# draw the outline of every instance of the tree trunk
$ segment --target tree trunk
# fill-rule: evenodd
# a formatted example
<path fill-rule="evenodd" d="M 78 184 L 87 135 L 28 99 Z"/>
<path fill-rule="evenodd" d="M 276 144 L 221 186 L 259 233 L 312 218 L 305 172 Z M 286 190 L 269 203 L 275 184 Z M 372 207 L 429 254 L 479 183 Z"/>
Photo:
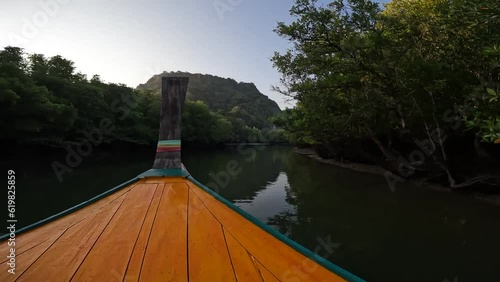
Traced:
<path fill-rule="evenodd" d="M 395 162 L 397 161 L 397 157 L 388 150 L 383 144 L 374 134 L 370 135 L 370 139 L 376 144 L 379 149 L 387 159 L 391 162 Z"/>

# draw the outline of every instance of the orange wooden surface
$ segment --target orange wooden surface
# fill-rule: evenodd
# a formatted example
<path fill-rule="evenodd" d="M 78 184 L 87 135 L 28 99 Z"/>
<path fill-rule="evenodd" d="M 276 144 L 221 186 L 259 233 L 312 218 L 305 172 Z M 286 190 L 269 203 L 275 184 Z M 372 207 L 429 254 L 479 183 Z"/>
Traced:
<path fill-rule="evenodd" d="M 159 206 L 160 201 L 163 195 L 164 189 L 165 184 L 160 183 L 157 188 L 145 219 L 131 257 L 125 276 L 124 282 L 137 281 L 141 273 L 142 268 L 144 259 L 144 255 L 150 239 L 151 230 L 157 214 Z"/>
<path fill-rule="evenodd" d="M 16 254 L 19 255 L 25 251 L 30 249 L 46 240 L 52 240 L 63 233 L 66 229 L 84 219 L 88 216 L 92 215 L 99 210 L 126 193 L 135 186 L 135 183 L 116 192 L 109 196 L 91 204 L 88 206 L 73 213 L 69 214 L 50 223 L 50 228 L 42 227 L 44 228 L 36 228 L 16 237 Z M 9 248 L 6 244 L 0 243 L 0 254 L 8 253 L 7 252 Z M 2 255 L 0 260 L 2 264 L 8 260 Z"/>
<path fill-rule="evenodd" d="M 27 270 L 25 274 L 20 277 L 19 281 L 45 281 L 49 282 L 54 281 L 69 281 L 73 274 L 78 268 L 110 220 L 115 214 L 122 201 L 114 201 L 94 215 L 86 218 L 80 223 L 69 228 L 57 241 L 57 243 L 52 246 Z M 42 278 L 37 274 L 41 272 L 45 273 Z M 60 267 L 62 265 L 66 266 L 64 268 Z"/>
<path fill-rule="evenodd" d="M 260 263 L 254 259 L 255 262 L 258 268 L 263 281 L 268 282 L 280 281 L 264 266 Z M 290 280 L 287 279 L 282 281 L 298 281 L 296 280 Z M 328 281 L 330 281 L 329 279 Z"/>
<path fill-rule="evenodd" d="M 189 276 L 192 281 L 236 281 L 235 278 L 221 225 L 206 208 L 203 208 L 203 204 L 197 196 L 190 190 L 189 199 L 189 208 L 188 242 Z"/>
<path fill-rule="evenodd" d="M 239 282 L 245 282 L 264 281 L 258 266 L 253 258 L 234 238 L 231 234 L 226 231 L 224 231 L 228 249 L 230 253 L 231 259 L 236 276 Z"/>
<path fill-rule="evenodd" d="M 46 241 L 41 243 L 29 250 L 29 252 L 25 252 L 20 255 L 16 255 L 15 275 L 8 272 L 9 266 L 5 263 L 0 264 L 0 281 L 5 282 L 14 281 L 23 275 L 24 272 L 53 244 L 53 241 Z"/>
<path fill-rule="evenodd" d="M 16 236 L 16 275 L 7 272 L 6 256 L 2 255 L 3 262 L 0 266 L 0 281 L 202 281 L 345 281 L 336 275 L 299 253 L 249 221 L 192 183 L 181 177 L 150 177 L 124 188 L 80 210 L 25 233 Z M 0 251 L 7 255 L 9 247 L 6 241 L 0 243 Z"/>
<path fill-rule="evenodd" d="M 109 222 L 107 227 L 97 240 L 94 246 L 76 272 L 74 278 L 75 281 L 121 281 L 123 277 L 137 239 L 146 214 L 151 202 L 156 188 L 159 184 L 140 184 L 129 192 L 117 212 Z"/>
<path fill-rule="evenodd" d="M 156 216 L 147 247 L 140 277 L 140 281 L 187 281 L 187 260 L 186 256 L 187 234 L 187 218 L 188 188 L 185 183 L 167 183 L 165 186 Z"/>
<path fill-rule="evenodd" d="M 316 264 L 308 258 L 283 243 L 271 235 L 244 218 L 219 201 L 190 182 L 189 183 L 190 188 L 203 202 L 206 206 L 222 224 L 227 231 L 258 261 L 263 265 L 276 277 L 280 280 L 307 281 L 346 281 L 323 267 Z M 308 267 L 314 265 L 318 267 Z"/>

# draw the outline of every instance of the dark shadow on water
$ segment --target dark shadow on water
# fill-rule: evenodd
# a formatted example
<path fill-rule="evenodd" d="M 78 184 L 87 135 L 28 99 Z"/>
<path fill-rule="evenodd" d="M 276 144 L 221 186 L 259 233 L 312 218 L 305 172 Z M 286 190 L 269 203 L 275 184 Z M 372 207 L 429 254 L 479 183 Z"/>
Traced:
<path fill-rule="evenodd" d="M 292 153 L 290 147 L 266 147 L 256 148 L 248 146 L 239 149 L 235 147 L 211 151 L 183 151 L 183 162 L 194 177 L 202 183 L 223 186 L 216 189 L 221 195 L 246 211 L 312 250 L 318 249 L 320 255 L 326 254 L 325 242 L 335 246 L 328 259 L 369 281 L 452 281 L 456 276 L 459 282 L 472 281 L 500 281 L 500 259 L 500 208 L 462 195 L 432 191 L 414 187 L 407 183 L 400 184 L 393 194 L 382 177 L 359 173 L 316 162 L 310 158 Z M 8 169 L 15 169 L 17 178 L 17 199 L 16 216 L 18 220 L 18 228 L 42 219 L 75 205 L 130 179 L 151 167 L 155 151 L 147 150 L 134 152 L 124 152 L 86 159 L 70 173 L 64 175 L 64 181 L 59 183 L 51 167 L 53 161 L 64 161 L 64 156 L 44 156 L 30 161 L 2 160 L 0 164 L 4 173 Z M 237 164 L 233 169 L 238 172 L 227 181 L 218 180 L 224 185 L 218 185 L 214 178 L 228 172 L 228 163 Z"/>
<path fill-rule="evenodd" d="M 26 162 L 25 158 L 13 158 L 9 160 L 2 160 L 0 166 L 5 173 L 9 169 L 16 171 L 16 216 L 18 229 L 53 215 L 87 200 L 120 184 L 135 177 L 140 173 L 150 168 L 154 156 L 148 150 L 133 153 L 105 154 L 96 153 L 87 158 L 83 157 L 80 165 L 74 167 L 68 166 L 65 160 L 66 155 L 62 152 L 49 155 L 43 155 L 32 159 Z M 55 161 L 66 166 L 72 170 L 61 174 L 62 181 L 59 180 L 52 165 Z"/>
<path fill-rule="evenodd" d="M 289 151 L 284 147 L 274 147 L 254 146 L 244 145 L 239 148 L 235 146 L 216 151 L 189 151 L 182 154 L 183 162 L 193 177 L 202 183 L 208 186 L 230 201 L 245 199 L 251 199 L 261 190 L 266 188 L 269 182 L 274 182 L 278 177 L 281 171 L 282 165 L 281 159 L 278 156 L 280 152 Z M 235 169 L 228 169 L 228 164 L 234 164 Z M 229 172 L 238 172 L 232 174 Z"/>

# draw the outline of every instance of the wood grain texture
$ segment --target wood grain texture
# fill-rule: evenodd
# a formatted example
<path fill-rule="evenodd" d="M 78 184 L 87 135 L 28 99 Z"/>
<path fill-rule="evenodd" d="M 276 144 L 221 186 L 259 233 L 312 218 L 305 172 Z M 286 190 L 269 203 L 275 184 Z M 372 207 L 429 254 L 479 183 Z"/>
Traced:
<path fill-rule="evenodd" d="M 147 247 L 140 277 L 140 281 L 188 281 L 187 272 L 187 217 L 188 195 L 188 186 L 184 183 L 166 183 L 156 216 Z"/>
<path fill-rule="evenodd" d="M 252 257 L 253 260 L 256 266 L 259 270 L 259 272 L 264 282 L 279 282 L 280 280 L 275 277 L 269 270 L 254 258 Z M 282 280 L 285 281 L 298 281 L 296 280 Z"/>
<path fill-rule="evenodd" d="M 145 254 L 146 249 L 150 238 L 153 225 L 159 208 L 159 204 L 164 192 L 165 183 L 160 183 L 156 190 L 149 208 L 138 238 L 131 256 L 127 269 L 124 280 L 124 282 L 138 281 L 141 271 Z"/>
<path fill-rule="evenodd" d="M 189 275 L 190 281 L 236 281 L 221 225 L 204 206 L 200 199 L 190 190 L 189 199 L 189 214 L 188 237 L 188 247 Z"/>
<path fill-rule="evenodd" d="M 236 240 L 231 234 L 225 231 L 225 236 L 228 249 L 230 254 L 231 260 L 236 276 L 237 280 L 240 282 L 252 282 L 265 281 L 260 272 L 258 267 L 249 253 Z"/>
<path fill-rule="evenodd" d="M 168 179 L 164 178 L 166 177 L 160 176 L 162 177 L 148 177 L 141 180 L 141 183 L 155 183 L 159 184 L 168 183 L 186 183 L 186 179 L 182 177 L 168 177 Z"/>
<path fill-rule="evenodd" d="M 212 196 L 202 190 L 194 184 L 189 182 L 190 189 L 196 194 L 211 212 L 221 223 L 224 227 L 245 249 L 271 272 L 274 276 L 283 281 L 291 280 L 298 281 L 345 281 L 345 280 L 319 265 L 274 237 L 238 214 Z"/>
<path fill-rule="evenodd" d="M 126 269 L 146 214 L 152 200 L 157 184 L 138 184 L 135 189 L 130 191 L 124 201 L 99 238 L 92 249 L 78 269 L 73 279 L 76 281 L 121 281 L 124 277 Z"/>
<path fill-rule="evenodd" d="M 47 224 L 34 229 L 22 234 L 21 236 L 16 236 L 16 254 L 20 255 L 24 252 L 47 240 L 54 240 L 70 227 L 85 219 L 85 218 L 94 214 L 113 201 L 130 191 L 137 184 L 132 184 L 110 195 L 79 210 L 58 219 Z M 0 254 L 7 253 L 10 247 L 7 245 L 7 241 L 5 241 L 0 243 Z M 0 262 L 3 263 L 8 260 L 2 256 Z"/>
<path fill-rule="evenodd" d="M 162 77 L 162 100 L 160 118 L 159 140 L 181 140 L 181 116 L 184 104 L 189 79 L 186 77 Z M 153 168 L 167 168 L 165 169 L 181 168 L 181 151 L 174 151 L 172 152 L 157 152 L 153 166 Z"/>
<path fill-rule="evenodd" d="M 18 236 L 16 240 L 26 244 L 16 256 L 16 275 L 9 275 L 7 263 L 0 264 L 0 281 L 146 281 L 265 281 L 345 281 L 336 275 L 290 247 L 245 218 L 194 184 L 182 177 L 148 177 L 74 213 Z"/>
<path fill-rule="evenodd" d="M 88 217 L 71 227 L 58 238 L 50 248 L 33 263 L 22 277 L 17 281 L 38 281 L 42 282 L 45 281 L 49 282 L 56 281 L 69 281 L 87 255 L 97 239 L 101 234 L 122 203 L 121 201 L 114 201 L 94 215 Z M 123 200 L 124 196 L 118 198 Z M 59 266 L 64 265 L 64 268 Z"/>
<path fill-rule="evenodd" d="M 18 279 L 23 276 L 23 275 L 28 268 L 30 266 L 52 245 L 55 240 L 49 240 L 37 245 L 29 250 L 20 255 L 16 255 L 16 262 L 15 273 L 14 275 L 8 272 L 9 266 L 5 263 L 0 264 L 0 281 L 5 282 L 16 281 L 14 280 Z"/>

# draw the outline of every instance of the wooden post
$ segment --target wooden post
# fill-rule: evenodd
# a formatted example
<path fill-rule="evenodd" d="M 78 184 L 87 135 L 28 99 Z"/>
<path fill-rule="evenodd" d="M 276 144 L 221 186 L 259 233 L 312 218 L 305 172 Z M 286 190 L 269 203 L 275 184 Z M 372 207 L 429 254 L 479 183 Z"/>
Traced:
<path fill-rule="evenodd" d="M 160 119 L 160 123 L 159 140 L 157 148 L 156 157 L 153 165 L 153 169 L 181 169 L 182 165 L 181 160 L 181 114 L 183 109 L 189 77 L 162 77 L 162 99 Z"/>

